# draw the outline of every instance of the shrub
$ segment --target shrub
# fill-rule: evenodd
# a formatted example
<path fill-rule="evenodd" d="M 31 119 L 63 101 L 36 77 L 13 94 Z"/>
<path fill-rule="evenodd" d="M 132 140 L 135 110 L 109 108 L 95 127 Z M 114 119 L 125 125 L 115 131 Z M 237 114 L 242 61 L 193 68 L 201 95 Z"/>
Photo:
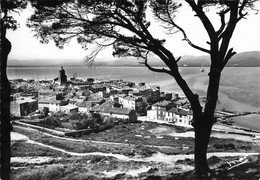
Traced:
<path fill-rule="evenodd" d="M 56 180 L 61 179 L 64 175 L 64 168 L 62 167 L 56 167 L 50 166 L 46 168 L 36 169 L 31 169 L 27 171 L 22 173 L 15 178 L 15 179 L 20 180 L 51 180 L 49 179 Z"/>
<path fill-rule="evenodd" d="M 95 176 L 86 174 L 84 173 L 79 173 L 75 172 L 75 173 L 69 175 L 63 180 L 96 180 L 97 178 Z"/>
<path fill-rule="evenodd" d="M 43 113 L 44 117 L 47 117 L 49 112 L 49 108 L 45 107 L 43 109 Z"/>
<path fill-rule="evenodd" d="M 219 163 L 221 160 L 222 159 L 216 156 L 211 156 L 213 157 L 208 158 L 208 161 L 209 165 L 213 165 Z"/>
<path fill-rule="evenodd" d="M 75 128 L 75 129 L 79 130 L 84 129 L 92 128 L 92 129 L 97 127 L 101 124 L 103 123 L 104 117 L 101 117 L 101 115 L 97 113 L 92 114 L 94 115 L 78 114 L 76 114 L 70 119 L 74 120 L 78 120 L 73 124 Z"/>
<path fill-rule="evenodd" d="M 49 116 L 51 117 L 47 117 L 42 120 L 38 122 L 38 125 L 48 128 L 62 127 L 61 126 L 61 122 L 58 117 Z"/>
<path fill-rule="evenodd" d="M 216 149 L 232 150 L 235 150 L 235 145 L 231 143 L 227 143 L 229 144 L 215 144 L 212 146 Z"/>
<path fill-rule="evenodd" d="M 42 179 L 47 180 L 53 179 L 57 179 L 57 180 L 64 176 L 64 169 L 63 167 L 59 167 L 55 166 L 57 167 L 50 167 L 46 168 L 42 174 Z"/>
<path fill-rule="evenodd" d="M 79 114 L 71 114 L 70 117 L 71 120 L 79 120 L 83 117 Z"/>
<path fill-rule="evenodd" d="M 95 121 L 93 119 L 87 118 L 89 119 L 85 119 L 76 121 L 76 123 L 74 123 L 75 128 L 78 130 L 92 128 L 96 127 L 95 126 Z"/>

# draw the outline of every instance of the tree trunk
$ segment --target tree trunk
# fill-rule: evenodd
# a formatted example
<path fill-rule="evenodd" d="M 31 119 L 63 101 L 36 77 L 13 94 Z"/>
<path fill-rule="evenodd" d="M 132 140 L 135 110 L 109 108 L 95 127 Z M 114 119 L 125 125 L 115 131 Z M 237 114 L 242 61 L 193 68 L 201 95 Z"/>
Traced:
<path fill-rule="evenodd" d="M 207 162 L 207 149 L 210 138 L 210 137 L 212 126 L 205 124 L 205 121 L 201 120 L 199 120 L 200 122 L 194 127 L 195 135 L 195 174 L 197 177 L 206 176 L 211 172 Z M 204 117 L 203 118 L 204 120 Z"/>
<path fill-rule="evenodd" d="M 10 41 L 6 38 L 6 30 L 1 21 L 1 177 L 3 180 L 10 179 L 10 132 L 12 131 L 12 127 L 10 123 L 10 92 L 11 92 L 9 83 L 6 72 L 8 55 L 11 50 L 11 45 Z"/>
<path fill-rule="evenodd" d="M 195 145 L 195 174 L 199 177 L 212 175 L 207 163 L 207 149 L 210 138 L 212 128 L 213 124 L 215 121 L 214 114 L 218 97 L 219 84 L 221 72 L 216 68 L 212 68 L 209 74 L 209 84 L 207 92 L 207 98 L 205 106 L 204 112 L 199 112 L 197 108 L 193 110 L 194 117 Z"/>
<path fill-rule="evenodd" d="M 199 178 L 203 176 L 206 176 L 211 172 L 207 162 L 207 149 L 210 137 L 211 131 L 212 126 L 210 124 L 208 120 L 204 115 L 205 115 L 202 111 L 201 107 L 197 106 L 196 106 L 192 108 L 193 110 L 193 125 L 195 133 L 195 145 L 194 150 L 195 170 L 195 177 Z"/>

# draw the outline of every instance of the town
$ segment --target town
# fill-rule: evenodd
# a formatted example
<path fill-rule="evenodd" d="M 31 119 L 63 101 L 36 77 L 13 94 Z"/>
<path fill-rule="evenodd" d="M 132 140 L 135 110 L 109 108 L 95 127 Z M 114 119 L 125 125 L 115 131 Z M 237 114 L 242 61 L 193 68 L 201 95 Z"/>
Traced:
<path fill-rule="evenodd" d="M 42 170 L 47 178 L 59 176 L 68 172 L 82 172 L 86 178 L 93 177 L 112 177 L 119 173 L 125 178 L 132 176 L 134 180 L 138 177 L 164 173 L 168 174 L 174 172 L 178 173 L 193 169 L 194 160 L 190 159 L 194 153 L 194 132 L 192 128 L 193 117 L 190 105 L 186 98 L 172 93 L 162 92 L 159 86 L 131 82 L 122 80 L 96 79 L 90 77 L 85 80 L 77 77 L 75 72 L 72 78 L 67 79 L 65 70 L 61 67 L 58 77 L 52 80 L 28 80 L 18 79 L 10 81 L 12 90 L 11 113 L 13 130 L 11 134 L 12 143 L 11 148 L 12 155 L 11 162 L 13 176 L 19 176 L 23 179 L 28 179 L 28 174 L 38 173 L 39 167 L 50 167 Z M 231 168 L 241 165 L 249 160 L 240 153 L 259 152 L 259 132 L 232 126 L 225 120 L 240 114 L 216 109 L 215 114 L 218 120 L 212 129 L 212 140 L 209 145 L 209 155 L 220 153 L 210 158 L 219 168 Z M 205 98 L 200 98 L 201 104 L 205 103 Z M 77 176 L 73 179 L 83 179 Z M 233 155 L 237 155 L 233 157 L 224 157 Z M 136 174 L 130 173 L 136 171 Z"/>
<path fill-rule="evenodd" d="M 85 80 L 76 77 L 76 72 L 72 78 L 67 79 L 65 71 L 62 66 L 58 77 L 52 80 L 41 80 L 37 81 L 33 79 L 27 80 L 19 79 L 11 80 L 12 95 L 11 108 L 11 115 L 17 117 L 23 117 L 34 116 L 46 110 L 49 113 L 62 112 L 66 114 L 73 114 L 77 113 L 84 114 L 90 114 L 97 113 L 104 116 L 109 116 L 113 118 L 130 120 L 131 122 L 135 121 L 139 118 L 157 121 L 163 121 L 181 126 L 191 126 L 192 119 L 193 119 L 191 107 L 186 98 L 180 98 L 178 94 L 163 92 L 161 91 L 159 86 L 148 85 L 144 82 L 137 84 L 132 82 L 121 80 L 97 79 L 89 78 Z"/>

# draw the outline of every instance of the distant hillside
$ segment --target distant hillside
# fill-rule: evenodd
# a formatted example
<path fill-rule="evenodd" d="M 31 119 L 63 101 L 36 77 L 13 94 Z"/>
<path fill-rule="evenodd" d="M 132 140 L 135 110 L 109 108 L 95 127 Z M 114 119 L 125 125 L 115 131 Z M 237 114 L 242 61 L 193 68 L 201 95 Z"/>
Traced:
<path fill-rule="evenodd" d="M 8 60 L 8 66 L 11 67 L 37 67 L 42 66 L 46 67 L 65 66 L 81 66 L 85 64 L 80 60 L 74 60 L 68 59 L 70 60 L 54 60 L 56 59 L 49 60 L 45 60 L 39 59 L 41 60 Z"/>
<path fill-rule="evenodd" d="M 236 54 L 232 59 L 231 58 L 227 65 L 229 66 L 233 66 L 248 67 L 260 67 L 260 51 L 253 51 L 249 52 L 245 52 Z"/>
<path fill-rule="evenodd" d="M 17 60 L 9 60 L 8 62 L 8 66 L 80 66 L 85 65 L 82 60 L 74 60 L 70 59 L 62 60 L 57 60 L 53 59 L 55 60 L 23 60 L 25 61 Z M 250 67 L 260 67 L 260 51 L 250 51 L 252 52 L 247 52 L 239 53 L 232 57 L 229 61 L 227 65 L 227 66 Z M 132 58 L 128 57 L 130 58 L 113 59 L 109 60 L 104 58 L 99 58 L 95 60 L 95 65 L 98 66 L 143 66 L 138 63 L 138 62 L 137 58 Z M 210 64 L 209 56 L 198 56 L 184 55 L 178 63 L 181 66 L 197 67 L 204 66 L 209 66 Z M 159 58 L 155 57 L 149 57 L 148 61 L 150 65 L 157 66 L 165 66 L 161 60 Z"/>
<path fill-rule="evenodd" d="M 231 66 L 246 67 L 260 67 L 260 51 L 250 51 L 252 52 L 247 52 L 239 53 L 235 55 L 231 58 L 227 64 L 227 66 Z M 197 57 L 193 56 L 183 56 L 179 64 L 182 65 L 186 64 L 189 66 L 208 66 L 210 65 L 210 61 L 209 56 L 201 56 Z"/>
<path fill-rule="evenodd" d="M 260 67 L 260 51 L 250 51 L 252 52 L 247 52 L 239 53 L 233 56 L 229 61 L 227 65 L 228 66 L 249 67 Z M 198 56 L 184 55 L 186 56 L 182 56 L 182 57 L 178 64 L 181 66 L 197 67 L 204 66 L 208 66 L 210 65 L 210 61 L 209 56 Z M 138 60 L 135 58 L 123 58 L 121 59 L 108 61 L 100 60 L 96 62 L 97 67 L 98 66 L 140 66 L 140 64 L 138 64 Z M 148 61 L 150 62 L 148 63 L 154 66 L 164 66 L 163 62 L 159 59 L 155 57 L 150 57 Z"/>

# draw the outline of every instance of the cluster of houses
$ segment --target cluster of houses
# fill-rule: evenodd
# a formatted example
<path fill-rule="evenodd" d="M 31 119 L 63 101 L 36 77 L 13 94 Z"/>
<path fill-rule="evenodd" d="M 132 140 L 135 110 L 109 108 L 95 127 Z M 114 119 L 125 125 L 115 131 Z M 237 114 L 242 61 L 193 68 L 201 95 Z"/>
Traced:
<path fill-rule="evenodd" d="M 190 126 L 192 122 L 193 118 L 192 111 L 189 103 L 185 100 L 171 101 L 165 101 L 155 103 L 154 105 L 153 103 L 150 110 L 147 110 L 147 118 L 151 120 L 159 120 L 174 123 L 177 125 L 182 126 Z"/>
<path fill-rule="evenodd" d="M 49 81 L 21 80 L 12 80 L 11 83 L 12 90 L 11 113 L 16 116 L 28 116 L 36 111 L 40 111 L 47 107 L 50 112 L 79 113 L 98 113 L 120 119 L 128 119 L 135 122 L 139 116 L 145 116 L 151 120 L 160 120 L 175 123 L 179 125 L 190 125 L 192 120 L 192 112 L 189 103 L 184 99 L 179 98 L 177 94 L 160 92 L 160 86 L 153 86 L 142 83 L 136 84 L 132 82 L 120 80 L 95 80 L 91 78 L 84 80 L 75 78 L 71 78 L 68 82 L 63 67 L 60 73 L 60 77 Z"/>

